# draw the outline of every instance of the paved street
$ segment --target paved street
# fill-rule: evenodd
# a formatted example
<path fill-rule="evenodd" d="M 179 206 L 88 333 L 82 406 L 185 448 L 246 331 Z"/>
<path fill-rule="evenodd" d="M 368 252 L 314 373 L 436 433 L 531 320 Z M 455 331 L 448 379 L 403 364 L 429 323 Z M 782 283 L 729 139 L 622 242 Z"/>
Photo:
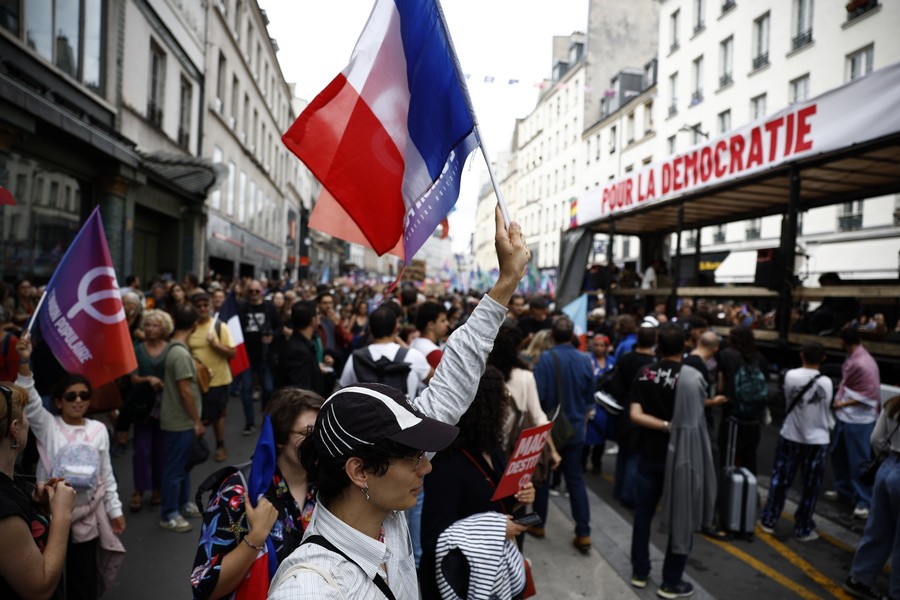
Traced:
<path fill-rule="evenodd" d="M 840 587 L 850 565 L 853 547 L 858 543 L 862 522 L 850 519 L 849 509 L 821 500 L 817 520 L 823 538 L 803 545 L 792 539 L 789 518 L 782 519 L 774 538 L 758 533 L 753 540 L 719 544 L 697 535 L 686 574 L 698 587 L 697 598 L 773 599 L 780 598 L 846 598 Z M 552 498 L 546 540 L 526 539 L 525 553 L 533 562 L 533 570 L 540 598 L 556 599 L 579 598 L 615 599 L 626 598 L 654 598 L 666 539 L 654 530 L 652 555 L 654 566 L 650 587 L 637 593 L 630 586 L 629 553 L 632 515 L 611 499 L 612 482 L 606 474 L 612 471 L 614 456 L 604 457 L 604 475 L 587 475 L 592 512 L 594 550 L 585 557 L 570 546 L 573 525 L 569 515 L 568 500 L 563 496 Z M 169 533 L 158 528 L 158 511 L 145 505 L 143 512 L 126 515 L 128 526 L 122 540 L 129 552 L 116 585 L 107 597 L 112 599 L 153 600 L 160 598 L 187 598 L 190 594 L 188 580 L 200 527 L 187 534 Z M 229 463 L 249 459 L 256 437 L 241 437 L 242 422 L 238 399 L 231 399 L 231 412 L 237 416 L 228 423 Z M 131 452 L 112 461 L 120 482 L 120 493 L 127 504 L 131 491 Z M 765 429 L 759 465 L 765 474 L 771 466 L 771 451 L 777 431 L 775 423 Z M 197 468 L 191 483 L 195 486 L 220 465 L 211 461 Z M 886 590 L 887 576 L 882 575 L 879 585 Z M 785 517 L 789 517 L 794 507 L 788 506 Z"/>

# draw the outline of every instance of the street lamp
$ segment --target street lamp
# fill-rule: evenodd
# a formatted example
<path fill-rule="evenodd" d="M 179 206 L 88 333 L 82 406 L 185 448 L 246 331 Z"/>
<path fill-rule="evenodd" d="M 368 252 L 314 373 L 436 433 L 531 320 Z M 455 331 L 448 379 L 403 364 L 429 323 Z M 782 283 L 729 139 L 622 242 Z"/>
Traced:
<path fill-rule="evenodd" d="M 709 138 L 709 133 L 702 130 L 700 123 L 695 123 L 697 124 L 691 125 L 684 124 L 678 131 L 685 132 L 689 132 L 693 133 L 698 136 L 702 136 L 708 140 Z"/>

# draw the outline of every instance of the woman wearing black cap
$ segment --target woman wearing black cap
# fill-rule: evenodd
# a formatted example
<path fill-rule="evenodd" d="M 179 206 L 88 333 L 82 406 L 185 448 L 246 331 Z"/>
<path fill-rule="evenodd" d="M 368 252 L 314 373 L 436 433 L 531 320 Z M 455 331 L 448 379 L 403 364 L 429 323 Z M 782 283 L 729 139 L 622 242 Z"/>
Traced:
<path fill-rule="evenodd" d="M 303 544 L 281 564 L 270 589 L 270 599 L 333 598 L 417 600 L 420 596 L 406 518 L 399 512 L 412 507 L 431 467 L 429 454 L 446 448 L 458 434 L 455 424 L 471 403 L 496 333 L 506 316 L 507 306 L 530 258 L 520 226 L 512 223 L 507 231 L 497 209 L 495 242 L 500 268 L 500 278 L 462 327 L 450 336 L 443 357 L 428 388 L 411 405 L 402 392 L 376 384 L 361 384 L 339 390 L 326 401 L 319 415 L 314 432 L 301 447 L 301 460 L 320 496 Z"/>

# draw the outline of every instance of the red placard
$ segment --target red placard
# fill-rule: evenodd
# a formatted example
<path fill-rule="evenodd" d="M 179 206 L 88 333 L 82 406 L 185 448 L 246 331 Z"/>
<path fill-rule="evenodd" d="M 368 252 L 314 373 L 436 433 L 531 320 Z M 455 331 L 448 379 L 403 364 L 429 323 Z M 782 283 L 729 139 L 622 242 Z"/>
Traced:
<path fill-rule="evenodd" d="M 552 427 L 552 422 L 522 431 L 502 477 L 491 500 L 495 501 L 514 494 L 530 481 Z"/>

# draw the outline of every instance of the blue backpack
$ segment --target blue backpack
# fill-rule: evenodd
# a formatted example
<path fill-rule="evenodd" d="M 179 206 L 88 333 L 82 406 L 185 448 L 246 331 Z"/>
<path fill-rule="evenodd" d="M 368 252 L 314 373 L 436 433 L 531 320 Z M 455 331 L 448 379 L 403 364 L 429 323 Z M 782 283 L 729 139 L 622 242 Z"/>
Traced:
<path fill-rule="evenodd" d="M 739 419 L 757 421 L 761 420 L 768 405 L 768 388 L 766 376 L 756 361 L 750 362 L 745 362 L 738 368 L 734 378 L 733 416 Z"/>

